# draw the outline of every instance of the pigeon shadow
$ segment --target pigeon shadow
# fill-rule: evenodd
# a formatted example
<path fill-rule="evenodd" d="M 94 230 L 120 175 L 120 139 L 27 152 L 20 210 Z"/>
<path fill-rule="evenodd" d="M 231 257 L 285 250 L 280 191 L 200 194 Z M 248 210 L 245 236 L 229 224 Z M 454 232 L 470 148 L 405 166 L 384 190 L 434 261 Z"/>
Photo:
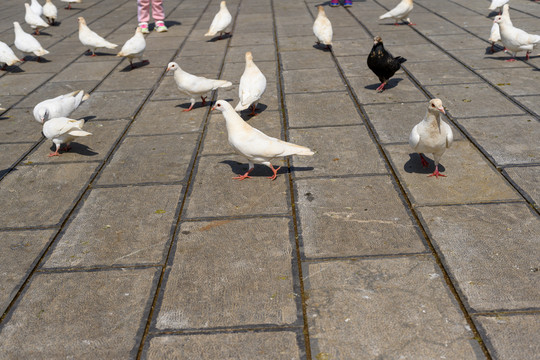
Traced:
<path fill-rule="evenodd" d="M 169 28 L 179 25 L 183 24 L 182 23 L 178 21 L 173 21 L 168 20 L 164 21 L 164 22 L 166 26 L 167 27 Z"/>
<path fill-rule="evenodd" d="M 314 5 L 315 7 L 322 6 L 330 6 L 331 5 L 331 1 L 325 1 L 325 2 L 318 4 Z M 366 0 L 352 0 L 353 3 L 358 2 L 366 2 Z M 342 6 L 344 1 L 342 0 L 340 0 L 340 6 Z"/>
<path fill-rule="evenodd" d="M 2 179 L 6 174 L 10 172 L 10 168 L 4 168 L 6 169 L 1 169 L 0 172 L 0 179 Z M 18 169 L 16 169 L 16 168 L 12 170 L 14 171 Z"/>
<path fill-rule="evenodd" d="M 209 101 L 208 100 L 204 106 L 202 105 L 202 101 L 198 101 L 197 103 L 196 101 L 192 109 L 193 110 L 209 106 L 212 106 L 211 102 Z M 176 105 L 175 107 L 181 108 L 187 110 L 191 105 L 190 101 L 186 103 L 184 103 Z"/>
<path fill-rule="evenodd" d="M 226 164 L 230 166 L 232 172 L 238 175 L 244 175 L 248 170 L 248 163 L 240 163 L 235 161 L 229 160 L 225 160 L 220 162 L 221 163 Z M 254 164 L 254 170 L 248 175 L 254 177 L 269 177 L 273 175 L 273 173 L 270 168 L 264 165 L 258 164 Z M 314 167 L 298 167 L 292 166 L 289 168 L 283 165 L 277 172 L 278 175 L 288 173 L 290 168 L 291 172 L 296 171 L 312 171 Z M 275 164 L 273 168 L 277 168 Z"/>
<path fill-rule="evenodd" d="M 397 86 L 399 82 L 400 82 L 404 79 L 400 78 L 391 78 L 385 86 L 384 90 L 392 89 L 393 88 Z M 377 84 L 368 85 L 363 88 L 370 90 L 375 90 L 382 84 L 380 83 L 375 83 Z"/>
<path fill-rule="evenodd" d="M 327 52 L 331 52 L 331 46 L 329 46 L 319 43 L 315 43 L 313 46 L 315 49 Z"/>
<path fill-rule="evenodd" d="M 147 60 L 143 60 L 136 63 L 133 63 L 133 67 L 130 65 L 128 65 L 121 70 L 119 71 L 122 72 L 129 72 L 136 69 L 144 67 L 149 65 L 151 63 Z"/>
<path fill-rule="evenodd" d="M 29 60 L 35 61 L 39 63 L 48 63 L 52 61 L 50 60 L 48 60 L 43 57 L 33 56 L 27 55 L 21 60 L 27 61 L 31 61 Z"/>
<path fill-rule="evenodd" d="M 56 26 L 54 27 L 59 26 L 63 23 L 55 20 L 52 24 L 48 24 L 51 26 Z"/>
<path fill-rule="evenodd" d="M 232 34 L 231 33 L 227 33 L 221 36 L 215 36 L 215 37 L 208 40 L 205 42 L 214 42 L 222 40 L 225 40 L 229 38 L 232 38 Z"/>
<path fill-rule="evenodd" d="M 410 158 L 404 165 L 404 169 L 407 173 L 432 174 L 435 169 L 435 164 L 433 160 L 429 158 L 424 155 L 424 157 L 428 163 L 428 167 L 423 167 L 421 161 L 419 153 L 409 153 Z M 438 169 L 439 167 L 439 172 L 445 172 L 445 167 L 439 163 Z"/>
<path fill-rule="evenodd" d="M 504 50 L 505 49 L 497 45 L 494 45 L 493 48 L 493 53 L 491 50 L 491 46 L 486 47 L 485 51 L 485 55 L 490 55 Z"/>
<path fill-rule="evenodd" d="M 7 66 L 0 70 L 5 71 L 11 73 L 17 73 L 26 72 L 17 65 L 10 65 L 12 66 Z"/>
<path fill-rule="evenodd" d="M 93 156 L 98 155 L 98 153 L 94 151 L 86 145 L 81 144 L 76 142 L 72 142 L 70 145 L 70 149 L 69 151 L 65 151 L 61 150 L 58 152 L 61 154 L 68 152 L 69 153 L 74 153 L 85 156 Z M 53 152 L 56 150 L 56 145 L 55 147 L 54 142 L 49 149 Z"/>
<path fill-rule="evenodd" d="M 97 50 L 94 54 L 97 56 L 116 56 L 116 54 L 107 53 L 101 52 L 97 52 Z M 92 57 L 92 52 L 88 50 L 82 55 L 89 57 Z"/>
<path fill-rule="evenodd" d="M 267 105 L 260 103 L 256 106 L 255 113 L 254 115 L 251 115 L 251 106 L 247 109 L 243 110 L 239 113 L 242 118 L 246 117 L 247 119 L 246 121 L 260 114 L 265 111 L 268 107 Z"/>
<path fill-rule="evenodd" d="M 495 17 L 496 16 L 500 14 L 498 11 L 492 11 L 486 16 L 489 18 Z"/>
<path fill-rule="evenodd" d="M 40 32 L 38 35 L 36 35 L 32 33 L 32 35 L 37 36 L 47 36 L 52 37 L 53 35 L 49 33 L 41 31 Z"/>
<path fill-rule="evenodd" d="M 85 123 L 96 118 L 96 116 L 92 115 L 88 115 L 90 116 L 86 116 L 81 119 L 84 119 Z"/>

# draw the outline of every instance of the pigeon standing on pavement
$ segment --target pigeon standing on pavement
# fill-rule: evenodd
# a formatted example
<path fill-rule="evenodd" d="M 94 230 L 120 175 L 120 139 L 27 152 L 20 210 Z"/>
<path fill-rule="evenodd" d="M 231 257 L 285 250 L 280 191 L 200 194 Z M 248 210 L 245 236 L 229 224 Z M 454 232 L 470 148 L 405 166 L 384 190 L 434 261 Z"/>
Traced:
<path fill-rule="evenodd" d="M 405 63 L 406 59 L 399 56 L 395 58 L 386 51 L 383 45 L 381 37 L 377 36 L 374 39 L 374 44 L 367 60 L 367 65 L 378 77 L 382 84 L 375 90 L 382 92 L 389 79 L 400 69 L 401 63 Z"/>
<path fill-rule="evenodd" d="M 33 110 L 33 114 L 36 121 L 43 123 L 52 118 L 65 117 L 69 116 L 79 105 L 91 96 L 82 90 L 78 90 L 73 92 L 50 99 L 45 100 L 36 105 Z"/>
<path fill-rule="evenodd" d="M 330 21 L 326 15 L 323 6 L 318 6 L 318 15 L 313 25 L 313 31 L 318 40 L 318 44 L 322 43 L 328 47 L 329 49 L 332 44 L 333 29 Z"/>
<path fill-rule="evenodd" d="M 36 15 L 41 16 L 43 15 L 43 8 L 41 4 L 36 0 L 31 0 L 31 6 L 30 4 L 31 9 Z"/>
<path fill-rule="evenodd" d="M 215 36 L 219 31 L 219 37 L 221 40 L 223 33 L 229 34 L 224 31 L 230 24 L 232 20 L 232 16 L 228 10 L 226 6 L 226 1 L 221 1 L 220 6 L 220 10 L 215 16 L 212 22 L 208 31 L 204 36 Z"/>
<path fill-rule="evenodd" d="M 441 99 L 433 99 L 429 102 L 427 112 L 423 120 L 414 127 L 409 137 L 409 145 L 413 148 L 415 152 L 419 153 L 423 168 L 428 166 L 427 160 L 423 157 L 422 153 L 429 153 L 433 154 L 435 165 L 435 171 L 430 176 L 434 176 L 438 178 L 440 176 L 445 177 L 446 175 L 439 173 L 438 166 L 440 160 L 446 149 L 450 147 L 453 141 L 453 135 L 451 127 L 441 119 L 441 113 L 446 114 Z"/>
<path fill-rule="evenodd" d="M 67 4 L 69 5 L 65 7 L 65 9 L 70 10 L 71 8 L 71 4 L 74 3 L 82 3 L 82 0 L 61 0 L 61 1 L 69 3 Z"/>
<path fill-rule="evenodd" d="M 239 90 L 239 96 L 240 100 L 235 109 L 238 112 L 246 109 L 251 105 L 253 111 L 249 114 L 255 116 L 255 110 L 259 100 L 266 89 L 266 78 L 253 61 L 252 53 L 248 51 L 245 55 L 246 64 L 244 72 L 240 79 Z"/>
<path fill-rule="evenodd" d="M 52 2 L 52 0 L 46 0 L 46 2 L 43 6 L 43 14 L 46 18 L 48 22 L 50 25 L 54 25 L 55 21 L 57 17 L 57 12 L 58 12 L 57 8 Z"/>
<path fill-rule="evenodd" d="M 499 11 L 499 15 L 502 7 L 510 1 L 508 0 L 492 0 L 492 1 L 488 9 L 492 11 Z"/>
<path fill-rule="evenodd" d="M 25 17 L 25 22 L 29 25 L 35 30 L 34 34 L 39 36 L 39 30 L 45 28 L 49 27 L 49 25 L 38 15 L 33 11 L 28 3 L 25 3 L 25 10 L 26 8 Z"/>
<path fill-rule="evenodd" d="M 121 50 L 116 56 L 123 57 L 127 57 L 130 63 L 132 69 L 136 67 L 133 64 L 133 59 L 137 58 L 144 63 L 149 61 L 142 61 L 142 56 L 146 46 L 146 42 L 141 27 L 137 27 L 136 31 L 133 37 L 127 40 L 123 46 Z"/>
<path fill-rule="evenodd" d="M 94 51 L 98 48 L 104 48 L 113 49 L 117 47 L 118 45 L 112 43 L 106 40 L 99 35 L 93 31 L 86 25 L 86 20 L 82 17 L 78 17 L 79 27 L 79 39 L 82 44 L 89 47 L 92 54 L 91 56 L 96 56 Z"/>
<path fill-rule="evenodd" d="M 250 177 L 249 174 L 254 168 L 254 163 L 259 163 L 267 166 L 272 170 L 273 174 L 270 179 L 274 180 L 277 176 L 277 172 L 280 168 L 275 169 L 270 162 L 273 158 L 294 155 L 304 155 L 309 156 L 315 154 L 309 148 L 302 146 L 286 142 L 269 136 L 254 128 L 247 123 L 239 116 L 228 102 L 223 100 L 218 100 L 212 110 L 218 110 L 222 112 L 225 119 L 228 136 L 228 142 L 237 153 L 247 158 L 249 165 L 248 171 L 243 175 L 232 178 L 242 180 Z"/>
<path fill-rule="evenodd" d="M 32 53 L 38 57 L 38 63 L 41 56 L 45 55 L 49 53 L 49 51 L 45 50 L 38 41 L 31 35 L 23 31 L 23 30 L 18 22 L 14 22 L 15 41 L 14 42 L 15 47 L 24 53 Z"/>
<path fill-rule="evenodd" d="M 0 41 L 0 63 L 4 63 L 4 64 L 0 70 L 4 70 L 6 66 L 11 66 L 15 64 L 21 60 L 15 55 L 15 54 L 11 48 L 6 44 L 4 42 Z"/>
<path fill-rule="evenodd" d="M 174 72 L 174 79 L 178 87 L 179 91 L 189 96 L 191 104 L 189 108 L 182 111 L 190 111 L 193 107 L 195 103 L 195 97 L 201 95 L 202 102 L 203 107 L 206 103 L 206 95 L 204 98 L 202 95 L 219 88 L 223 88 L 232 86 L 231 81 L 210 79 L 190 74 L 182 70 L 176 62 L 172 62 L 168 64 L 167 72 L 173 70 Z"/>
<path fill-rule="evenodd" d="M 399 4 L 391 10 L 384 14 L 379 17 L 379 19 L 393 18 L 395 21 L 395 25 L 401 25 L 397 22 L 400 20 L 404 20 L 407 21 L 408 25 L 417 25 L 412 23 L 409 17 L 408 17 L 413 8 L 413 0 L 402 0 Z"/>
<path fill-rule="evenodd" d="M 64 151 L 69 151 L 70 147 L 69 145 L 75 138 L 79 137 L 93 135 L 90 133 L 82 130 L 84 123 L 84 119 L 78 120 L 70 119 L 66 117 L 60 117 L 58 118 L 53 118 L 45 122 L 42 130 L 45 137 L 52 140 L 56 147 L 56 151 L 48 155 L 49 157 L 56 156 L 60 156 L 59 151 L 62 144 L 65 144 Z"/>
<path fill-rule="evenodd" d="M 499 24 L 494 22 L 492 26 L 489 39 L 488 39 L 491 43 L 491 53 L 494 53 L 494 44 L 497 42 L 501 41 L 500 31 Z M 503 5 L 502 17 L 507 19 L 508 23 L 512 26 L 512 23 L 510 19 L 509 10 L 509 6 L 510 5 L 507 4 Z M 505 47 L 504 51 L 508 50 Z"/>
<path fill-rule="evenodd" d="M 516 61 L 515 56 L 518 51 L 526 51 L 526 60 L 529 60 L 529 54 L 540 42 L 540 35 L 529 34 L 522 30 L 513 26 L 509 20 L 500 15 L 495 17 L 494 22 L 498 24 L 500 29 L 501 40 L 506 49 L 512 52 L 512 58 L 505 61 Z"/>

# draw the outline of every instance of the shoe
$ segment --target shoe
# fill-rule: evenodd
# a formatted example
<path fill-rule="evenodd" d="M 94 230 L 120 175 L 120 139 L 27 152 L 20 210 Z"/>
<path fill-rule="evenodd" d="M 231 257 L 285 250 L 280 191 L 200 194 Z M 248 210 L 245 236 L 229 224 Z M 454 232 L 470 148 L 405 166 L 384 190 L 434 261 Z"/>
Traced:
<path fill-rule="evenodd" d="M 344 0 L 344 2 L 343 6 L 346 7 L 351 7 L 352 5 L 352 0 Z"/>
<path fill-rule="evenodd" d="M 137 25 L 141 28 L 143 34 L 148 34 L 149 32 L 148 23 L 146 22 L 142 22 Z"/>
<path fill-rule="evenodd" d="M 339 0 L 331 0 L 330 6 L 332 7 L 336 7 L 340 5 Z"/>
<path fill-rule="evenodd" d="M 165 25 L 163 21 L 156 21 L 155 27 L 154 30 L 158 32 L 167 32 L 168 30 L 168 29 Z"/>

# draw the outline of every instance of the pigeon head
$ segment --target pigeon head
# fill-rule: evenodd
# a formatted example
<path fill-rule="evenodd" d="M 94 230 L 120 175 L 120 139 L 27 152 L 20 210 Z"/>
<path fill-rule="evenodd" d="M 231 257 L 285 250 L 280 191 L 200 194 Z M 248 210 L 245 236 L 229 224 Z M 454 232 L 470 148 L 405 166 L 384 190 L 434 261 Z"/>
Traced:
<path fill-rule="evenodd" d="M 232 107 L 227 101 L 223 100 L 218 100 L 212 108 L 212 110 L 217 110 L 223 112 L 229 109 L 232 109 Z"/>
<path fill-rule="evenodd" d="M 321 14 L 325 14 L 324 7 L 322 6 L 318 6 L 318 12 Z"/>
<path fill-rule="evenodd" d="M 141 27 L 137 27 L 136 30 L 136 34 L 142 34 L 142 28 Z"/>
<path fill-rule="evenodd" d="M 222 8 L 226 7 L 226 1 L 221 1 L 220 6 L 220 8 Z"/>
<path fill-rule="evenodd" d="M 373 40 L 374 42 L 374 44 L 382 43 L 382 38 L 379 36 L 375 36 Z"/>
<path fill-rule="evenodd" d="M 503 22 L 503 17 L 500 15 L 496 16 L 494 19 L 494 23 L 499 23 Z"/>
<path fill-rule="evenodd" d="M 253 57 L 251 52 L 249 50 L 247 53 L 246 51 L 245 57 L 246 61 L 253 60 Z"/>
<path fill-rule="evenodd" d="M 86 25 L 86 21 L 85 21 L 84 17 L 78 17 L 78 23 L 81 25 Z"/>
<path fill-rule="evenodd" d="M 49 119 L 49 113 L 48 109 L 44 108 L 40 108 L 38 111 L 39 118 L 41 123 L 43 123 Z"/>
<path fill-rule="evenodd" d="M 438 112 L 442 112 L 440 113 L 446 114 L 441 100 L 437 98 L 431 100 L 428 105 L 428 111 L 437 113 Z"/>
<path fill-rule="evenodd" d="M 173 70 L 174 71 L 180 68 L 178 64 L 174 62 L 171 62 L 168 64 L 167 71 Z"/>

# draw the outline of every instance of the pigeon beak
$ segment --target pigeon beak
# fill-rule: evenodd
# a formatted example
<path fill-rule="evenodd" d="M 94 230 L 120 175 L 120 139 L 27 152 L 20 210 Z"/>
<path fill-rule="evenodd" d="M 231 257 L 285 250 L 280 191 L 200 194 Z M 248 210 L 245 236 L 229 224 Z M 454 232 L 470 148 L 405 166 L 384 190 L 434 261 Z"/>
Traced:
<path fill-rule="evenodd" d="M 166 71 L 166 72 L 170 71 L 170 67 L 168 67 Z"/>
<path fill-rule="evenodd" d="M 213 112 L 216 108 L 216 106 L 213 106 L 211 109 Z"/>
<path fill-rule="evenodd" d="M 444 114 L 446 114 L 446 113 L 443 107 L 441 107 L 437 109 Z"/>

